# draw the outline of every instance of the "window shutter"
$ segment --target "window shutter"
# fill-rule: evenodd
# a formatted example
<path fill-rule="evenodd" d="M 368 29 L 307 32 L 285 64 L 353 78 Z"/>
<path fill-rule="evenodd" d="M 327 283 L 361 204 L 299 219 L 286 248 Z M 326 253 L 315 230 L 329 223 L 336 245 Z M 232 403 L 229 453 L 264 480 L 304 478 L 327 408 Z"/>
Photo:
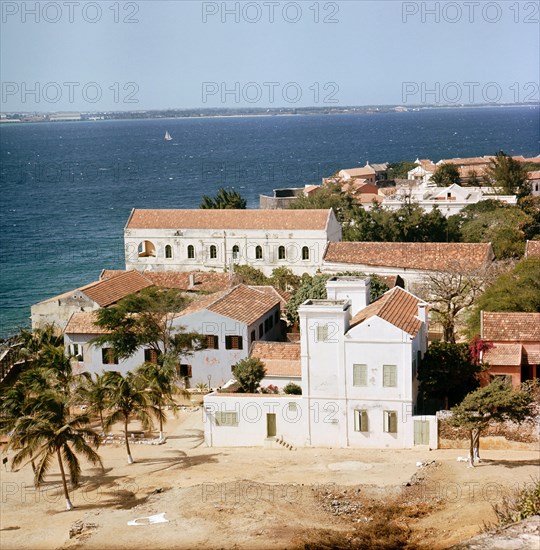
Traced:
<path fill-rule="evenodd" d="M 383 365 L 383 387 L 397 387 L 397 369 L 396 365 Z"/>
<path fill-rule="evenodd" d="M 353 366 L 353 386 L 359 386 L 357 387 L 367 386 L 367 365 L 355 364 Z"/>
<path fill-rule="evenodd" d="M 317 328 L 317 341 L 320 342 L 326 342 L 328 339 L 328 325 L 319 325 L 318 323 Z"/>

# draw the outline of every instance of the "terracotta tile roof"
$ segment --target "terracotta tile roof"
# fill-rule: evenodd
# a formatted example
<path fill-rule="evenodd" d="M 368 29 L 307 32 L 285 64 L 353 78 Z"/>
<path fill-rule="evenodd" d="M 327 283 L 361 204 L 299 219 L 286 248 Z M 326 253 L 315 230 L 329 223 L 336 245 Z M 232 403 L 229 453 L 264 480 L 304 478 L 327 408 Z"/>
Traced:
<path fill-rule="evenodd" d="M 483 356 L 483 361 L 490 366 L 519 366 L 522 362 L 522 344 L 496 344 L 493 348 L 486 351 Z"/>
<path fill-rule="evenodd" d="M 540 240 L 528 240 L 526 246 L 526 250 L 525 254 L 526 258 L 540 258 Z"/>
<path fill-rule="evenodd" d="M 441 270 L 458 268 L 479 269 L 487 265 L 491 261 L 493 252 L 490 243 L 402 243 L 380 242 L 330 242 L 323 260 L 328 263 L 339 263 L 408 269 L 431 270 Z"/>
<path fill-rule="evenodd" d="M 399 275 L 394 275 L 390 276 L 378 276 L 385 282 L 389 289 L 391 289 L 397 286 L 404 288 L 404 282 L 401 276 Z"/>
<path fill-rule="evenodd" d="M 422 323 L 418 318 L 418 305 L 426 303 L 399 287 L 394 287 L 377 300 L 358 312 L 352 319 L 350 325 L 351 328 L 363 322 L 371 317 L 376 316 L 390 323 L 411 335 L 415 337 L 421 328 Z"/>
<path fill-rule="evenodd" d="M 77 292 L 82 292 L 101 307 L 106 307 L 118 301 L 128 295 L 153 285 L 152 282 L 138 272 L 133 270 L 129 271 L 122 271 L 111 271 L 111 275 L 105 279 L 100 278 L 100 281 L 95 281 L 75 289 L 47 299 L 38 303 L 44 303 L 70 297 L 72 295 Z"/>
<path fill-rule="evenodd" d="M 514 312 L 493 312 L 481 311 L 481 337 L 486 340 L 496 342 L 540 342 L 540 313 Z"/>
<path fill-rule="evenodd" d="M 540 178 L 540 171 L 529 171 L 528 174 L 528 180 L 532 181 L 533 180 L 539 180 Z"/>
<path fill-rule="evenodd" d="M 362 194 L 355 199 L 357 203 L 364 204 L 370 204 L 374 201 L 375 201 L 379 204 L 383 202 L 384 198 L 385 197 L 381 196 L 377 193 L 378 194 L 370 193 L 364 193 L 366 194 Z"/>
<path fill-rule="evenodd" d="M 450 164 L 462 166 L 469 166 L 480 165 L 484 164 L 485 165 L 489 164 L 490 160 L 496 158 L 492 156 L 485 156 L 483 157 L 460 158 L 446 159 L 442 159 L 438 164 Z"/>
<path fill-rule="evenodd" d="M 368 175 L 373 175 L 377 172 L 370 166 L 360 167 L 356 168 L 339 170 L 341 172 L 346 173 L 349 177 L 354 178 L 360 177 Z"/>
<path fill-rule="evenodd" d="M 527 364 L 532 365 L 540 365 L 540 350 L 536 350 L 524 349 L 524 353 L 526 361 Z"/>
<path fill-rule="evenodd" d="M 195 299 L 184 309 L 176 315 L 177 318 L 188 315 L 207 308 L 216 301 L 220 299 L 226 295 L 230 291 L 226 290 L 214 293 L 210 295 L 206 295 Z"/>
<path fill-rule="evenodd" d="M 215 210 L 209 209 L 187 210 L 154 210 L 134 209 L 131 214 L 126 226 L 129 229 L 203 229 L 226 230 L 247 230 L 251 229 L 264 230 L 325 230 L 331 210 L 310 210 L 308 214 L 303 210 Z"/>
<path fill-rule="evenodd" d="M 180 317 L 205 309 L 209 311 L 223 315 L 249 325 L 255 322 L 263 316 L 270 310 L 281 303 L 278 295 L 271 296 L 265 292 L 251 288 L 241 284 L 230 290 L 216 293 L 193 302 L 176 317 Z"/>
<path fill-rule="evenodd" d="M 64 330 L 64 333 L 71 334 L 91 334 L 89 335 L 107 334 L 108 331 L 97 326 L 93 323 L 96 319 L 96 312 L 77 312 L 72 314 Z"/>
<path fill-rule="evenodd" d="M 242 283 L 242 277 L 238 274 L 234 274 L 211 272 L 153 272 L 147 271 L 142 274 L 154 285 L 164 288 L 175 288 L 181 290 L 195 292 L 215 292 L 231 288 Z M 116 274 L 123 273 L 125 271 L 117 270 L 103 270 L 100 276 L 100 280 L 105 280 Z M 194 285 L 190 284 L 193 280 Z"/>
<path fill-rule="evenodd" d="M 253 344 L 250 356 L 259 358 L 265 364 L 267 376 L 300 377 L 301 373 L 300 348 L 300 343 L 292 343 L 270 342 L 258 341 Z"/>
<path fill-rule="evenodd" d="M 272 297 L 277 296 L 281 303 L 282 308 L 284 308 L 290 300 L 292 296 L 292 293 L 278 289 L 272 286 L 268 285 L 249 285 L 249 288 L 264 292 L 268 295 Z"/>
<path fill-rule="evenodd" d="M 148 287 L 153 286 L 151 282 L 139 272 L 134 270 L 125 272 L 109 279 L 95 283 L 82 289 L 84 293 L 97 303 L 101 307 L 106 307 L 118 301 L 128 295 L 139 291 Z"/>
<path fill-rule="evenodd" d="M 230 291 L 224 296 L 206 308 L 210 311 L 232 318 L 248 325 L 252 324 L 263 316 L 270 310 L 280 303 L 280 299 L 277 295 L 273 297 L 264 292 L 250 288 L 244 285 L 239 285 Z"/>
<path fill-rule="evenodd" d="M 478 179 L 482 177 L 486 174 L 486 171 L 489 166 L 488 164 L 477 164 L 479 165 L 465 166 L 458 166 L 459 177 L 463 179 L 469 178 L 473 171 Z"/>

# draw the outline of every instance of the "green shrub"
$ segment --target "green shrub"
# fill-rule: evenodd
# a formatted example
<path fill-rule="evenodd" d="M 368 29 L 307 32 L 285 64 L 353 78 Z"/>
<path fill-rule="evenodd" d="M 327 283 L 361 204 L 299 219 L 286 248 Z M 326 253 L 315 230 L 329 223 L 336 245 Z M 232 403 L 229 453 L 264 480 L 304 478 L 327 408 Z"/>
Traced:
<path fill-rule="evenodd" d="M 283 390 L 285 394 L 296 395 L 301 395 L 302 391 L 301 387 L 297 384 L 290 382 L 283 389 Z"/>
<path fill-rule="evenodd" d="M 505 525 L 517 522 L 532 516 L 540 515 L 540 480 L 536 480 L 526 485 L 528 486 L 509 497 L 503 497 L 502 503 L 493 505 L 493 508 L 500 525 Z"/>

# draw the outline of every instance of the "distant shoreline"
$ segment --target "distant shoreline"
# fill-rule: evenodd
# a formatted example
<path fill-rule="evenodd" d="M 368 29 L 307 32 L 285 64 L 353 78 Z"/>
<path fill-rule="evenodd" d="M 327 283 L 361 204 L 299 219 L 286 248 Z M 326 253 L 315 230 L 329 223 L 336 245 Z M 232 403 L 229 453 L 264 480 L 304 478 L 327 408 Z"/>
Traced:
<path fill-rule="evenodd" d="M 365 114 L 373 115 L 394 113 L 401 114 L 424 111 L 443 110 L 519 108 L 528 107 L 533 109 L 538 108 L 539 103 L 474 104 L 468 105 L 414 105 L 407 107 L 398 105 L 394 106 L 383 105 L 377 106 L 365 106 L 334 108 L 316 107 L 261 109 L 254 110 L 246 109 L 225 109 L 221 110 L 213 109 L 168 109 L 143 111 L 69 112 L 65 111 L 52 113 L 3 113 L 4 118 L 0 119 L 0 124 L 5 125 L 14 124 L 70 122 L 93 122 L 133 120 L 179 120 L 183 119 L 242 118 L 312 116 L 323 115 L 327 116 Z"/>

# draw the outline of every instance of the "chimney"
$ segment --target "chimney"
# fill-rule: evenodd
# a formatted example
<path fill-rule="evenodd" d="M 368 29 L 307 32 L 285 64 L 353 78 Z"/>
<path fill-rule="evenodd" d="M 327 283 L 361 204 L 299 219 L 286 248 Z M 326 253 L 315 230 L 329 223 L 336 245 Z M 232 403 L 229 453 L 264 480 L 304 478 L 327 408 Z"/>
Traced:
<path fill-rule="evenodd" d="M 333 277 L 327 281 L 326 287 L 327 289 L 327 298 L 331 300 L 350 300 L 351 304 L 351 315 L 353 316 L 361 310 L 365 308 L 370 302 L 371 286 L 371 282 L 369 277 L 364 278 L 360 277 L 344 276 L 339 277 Z"/>
<path fill-rule="evenodd" d="M 418 305 L 418 317 L 422 322 L 427 324 L 427 304 L 423 302 L 419 302 Z"/>

